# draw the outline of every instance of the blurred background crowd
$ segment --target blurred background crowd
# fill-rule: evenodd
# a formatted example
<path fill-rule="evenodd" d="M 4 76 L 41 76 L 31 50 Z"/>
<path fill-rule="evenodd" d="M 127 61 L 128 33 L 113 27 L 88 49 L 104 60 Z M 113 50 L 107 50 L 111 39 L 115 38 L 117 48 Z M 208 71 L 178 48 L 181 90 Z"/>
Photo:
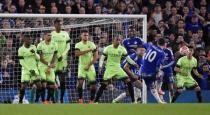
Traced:
<path fill-rule="evenodd" d="M 203 79 L 196 78 L 196 79 L 203 90 L 210 89 L 210 68 L 209 64 L 210 60 L 210 1 L 208 0 L 0 0 L 0 13 L 25 13 L 46 14 L 46 13 L 53 14 L 146 14 L 148 17 L 148 23 L 147 27 L 148 31 L 148 41 L 155 41 L 162 37 L 166 38 L 169 42 L 168 47 L 172 48 L 176 59 L 181 55 L 177 52 L 181 46 L 186 45 L 192 45 L 196 49 L 195 56 L 198 60 L 198 68 L 199 72 L 203 75 Z M 18 71 L 16 64 L 18 61 L 16 55 L 17 48 L 20 46 L 17 44 L 19 40 L 13 38 L 16 38 L 21 35 L 19 33 L 15 34 L 16 37 L 2 33 L 0 31 L 0 55 L 1 59 L 0 80 L 0 84 L 4 82 L 4 84 L 9 85 L 14 85 L 14 83 L 6 83 L 9 82 L 15 82 L 17 81 L 11 76 L 18 75 L 14 72 Z M 0 19 L 0 27 L 4 29 L 17 28 L 21 28 L 28 27 L 24 20 L 18 19 L 14 20 L 10 19 Z M 109 31 L 102 31 L 99 29 L 94 29 L 99 31 L 94 31 L 100 36 L 99 45 L 99 50 L 101 50 L 103 46 L 103 43 L 107 43 L 107 40 L 109 36 Z M 33 26 L 41 27 L 48 23 L 36 21 L 37 23 Z M 71 36 L 72 40 L 75 36 Z M 100 28 L 99 26 L 94 28 Z"/>

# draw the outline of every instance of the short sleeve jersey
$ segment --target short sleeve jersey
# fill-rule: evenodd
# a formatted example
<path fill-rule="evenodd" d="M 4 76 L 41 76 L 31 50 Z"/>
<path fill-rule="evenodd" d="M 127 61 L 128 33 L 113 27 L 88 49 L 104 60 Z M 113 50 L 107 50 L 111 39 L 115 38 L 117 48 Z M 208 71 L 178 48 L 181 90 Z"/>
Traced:
<path fill-rule="evenodd" d="M 117 47 L 119 48 L 114 48 L 113 45 L 110 45 L 106 47 L 103 52 L 103 55 L 107 56 L 107 59 L 106 68 L 113 67 L 113 69 L 116 67 L 120 67 L 121 63 L 121 61 L 122 57 L 123 57 L 127 56 L 127 52 L 125 48 L 124 47 L 120 45 L 120 46 Z"/>
<path fill-rule="evenodd" d="M 187 74 L 191 76 L 191 72 L 193 68 L 197 67 L 197 59 L 193 57 L 192 58 L 190 61 L 187 57 L 188 56 L 184 56 L 182 57 L 178 60 L 177 64 L 180 68 L 180 70 L 181 68 L 184 72 L 189 73 Z M 179 73 L 176 75 L 181 75 Z M 182 74 L 181 76 L 183 76 Z"/>
<path fill-rule="evenodd" d="M 52 37 L 52 41 L 56 43 L 58 47 L 58 55 L 63 55 L 61 54 L 65 51 L 68 44 L 70 40 L 69 34 L 65 31 L 61 31 L 58 33 L 55 31 L 54 31 L 51 33 Z"/>
<path fill-rule="evenodd" d="M 34 45 L 30 45 L 29 49 L 28 47 L 27 49 L 24 45 L 22 46 L 18 49 L 18 56 L 21 61 L 25 61 L 23 62 L 29 67 L 27 68 L 31 70 L 37 67 L 37 61 L 35 55 L 31 52 L 32 48 L 36 53 L 37 51 L 36 46 Z M 26 70 L 27 69 L 22 66 L 22 70 Z"/>
<path fill-rule="evenodd" d="M 37 51 L 38 53 L 42 53 L 43 55 L 44 60 L 48 62 L 52 62 L 51 61 L 55 52 L 57 52 L 58 48 L 57 50 L 57 44 L 56 43 L 51 41 L 50 44 L 46 44 L 45 41 L 43 41 L 39 43 L 37 47 Z M 40 66 L 44 66 L 46 65 L 41 62 L 40 61 L 38 65 Z"/>
<path fill-rule="evenodd" d="M 81 41 L 77 43 L 76 42 L 75 49 L 76 50 L 85 51 L 90 49 L 94 49 L 92 50 L 96 49 L 96 46 L 93 42 L 89 41 L 85 44 Z M 83 55 L 79 56 L 79 65 L 81 66 L 85 66 L 90 63 L 93 57 L 93 52 L 89 52 Z"/>

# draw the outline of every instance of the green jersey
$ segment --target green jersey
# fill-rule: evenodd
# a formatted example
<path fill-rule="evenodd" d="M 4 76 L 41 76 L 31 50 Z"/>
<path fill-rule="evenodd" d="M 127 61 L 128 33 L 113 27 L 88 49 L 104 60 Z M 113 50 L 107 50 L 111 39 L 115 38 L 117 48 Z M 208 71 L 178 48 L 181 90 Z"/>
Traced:
<path fill-rule="evenodd" d="M 49 44 L 46 44 L 45 41 L 43 41 L 39 43 L 37 47 L 37 52 L 44 54 L 43 55 L 44 60 L 48 62 L 49 64 L 51 62 L 53 57 L 54 53 L 56 53 L 58 49 L 57 48 L 57 44 L 56 43 L 51 41 Z M 39 67 L 46 66 L 45 64 L 40 61 L 39 61 L 38 65 Z"/>
<path fill-rule="evenodd" d="M 188 76 L 191 76 L 191 72 L 194 67 L 197 67 L 197 62 L 196 58 L 192 57 L 192 59 L 188 59 L 187 56 L 185 56 L 181 57 L 178 61 L 177 64 L 180 68 L 180 69 L 186 73 L 188 73 Z M 177 75 L 184 76 L 182 74 L 178 73 Z"/>
<path fill-rule="evenodd" d="M 70 39 L 69 34 L 65 31 L 61 31 L 58 33 L 55 31 L 54 31 L 51 33 L 52 37 L 52 41 L 56 43 L 57 43 L 58 49 L 58 57 L 62 56 L 66 56 L 70 48 Z"/>
<path fill-rule="evenodd" d="M 119 45 L 118 48 L 114 48 L 113 45 L 110 45 L 108 46 L 104 49 L 103 54 L 104 55 L 107 57 L 106 68 L 111 67 L 113 67 L 113 69 L 116 67 L 120 67 L 121 63 L 121 61 L 122 57 L 123 57 L 127 56 L 127 52 L 125 48 L 123 46 Z"/>
<path fill-rule="evenodd" d="M 81 41 L 77 43 L 76 42 L 75 49 L 77 50 L 84 51 L 92 49 L 96 49 L 96 45 L 92 42 L 91 41 L 87 41 L 87 43 L 85 44 Z M 93 52 L 89 52 L 83 55 L 79 56 L 79 66 L 85 66 L 91 62 L 93 57 Z"/>
<path fill-rule="evenodd" d="M 36 54 L 37 50 L 35 45 L 30 45 L 29 49 L 28 47 L 27 49 L 24 45 L 22 46 L 18 49 L 18 55 L 20 63 L 22 67 L 22 70 L 26 71 L 33 70 L 37 69 L 37 60 L 39 57 L 37 53 Z M 36 52 L 34 53 L 31 52 L 32 49 Z"/>

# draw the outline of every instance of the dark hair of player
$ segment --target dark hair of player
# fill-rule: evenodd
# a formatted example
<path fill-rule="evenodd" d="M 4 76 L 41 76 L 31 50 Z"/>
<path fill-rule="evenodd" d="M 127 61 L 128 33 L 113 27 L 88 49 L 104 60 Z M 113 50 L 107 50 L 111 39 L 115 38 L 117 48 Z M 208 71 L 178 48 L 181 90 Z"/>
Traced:
<path fill-rule="evenodd" d="M 55 19 L 54 24 L 62 22 L 58 19 Z"/>
<path fill-rule="evenodd" d="M 138 45 L 137 48 L 146 48 L 142 45 Z"/>
<path fill-rule="evenodd" d="M 88 30 L 84 29 L 85 30 L 81 30 L 81 33 L 89 33 Z"/>
<path fill-rule="evenodd" d="M 164 46 L 166 42 L 164 38 L 160 38 L 157 43 L 159 46 Z"/>

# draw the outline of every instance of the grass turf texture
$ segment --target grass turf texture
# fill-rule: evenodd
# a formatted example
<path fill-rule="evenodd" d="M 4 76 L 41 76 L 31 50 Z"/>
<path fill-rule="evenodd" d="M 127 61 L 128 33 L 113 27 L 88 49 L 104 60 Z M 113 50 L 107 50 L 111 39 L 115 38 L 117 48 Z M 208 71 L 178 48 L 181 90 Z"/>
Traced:
<path fill-rule="evenodd" d="M 1 104 L 0 107 L 0 115 L 210 115 L 210 104 L 167 104 L 163 105 L 159 104 L 57 104 L 47 105 L 33 104 L 25 105 L 5 104 Z"/>

